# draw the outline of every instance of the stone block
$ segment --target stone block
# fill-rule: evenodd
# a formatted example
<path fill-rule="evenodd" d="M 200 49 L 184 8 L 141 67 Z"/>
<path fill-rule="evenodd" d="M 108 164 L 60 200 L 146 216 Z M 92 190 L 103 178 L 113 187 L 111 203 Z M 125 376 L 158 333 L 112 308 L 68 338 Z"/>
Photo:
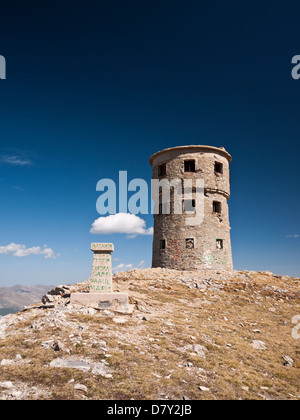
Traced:
<path fill-rule="evenodd" d="M 94 252 L 93 259 L 92 273 L 90 281 L 90 293 L 113 293 L 112 277 L 112 273 L 111 254 L 114 250 L 114 245 L 111 243 L 91 243 L 91 250 Z"/>
<path fill-rule="evenodd" d="M 86 306 L 98 309 L 106 309 L 118 312 L 127 313 L 129 312 L 128 293 L 114 292 L 116 293 L 72 293 L 71 298 L 71 304 L 74 304 Z"/>

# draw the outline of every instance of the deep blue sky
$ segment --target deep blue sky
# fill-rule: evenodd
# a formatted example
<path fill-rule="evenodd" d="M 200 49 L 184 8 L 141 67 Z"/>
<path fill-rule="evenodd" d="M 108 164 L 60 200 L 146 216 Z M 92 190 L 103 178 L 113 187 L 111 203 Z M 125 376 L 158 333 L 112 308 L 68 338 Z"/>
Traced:
<path fill-rule="evenodd" d="M 251 1 L 115 1 L 10 1 L 1 3 L 0 52 L 7 59 L 7 80 L 0 80 L 0 248 L 13 243 L 42 248 L 46 244 L 60 257 L 45 259 L 43 254 L 25 257 L 0 254 L 0 285 L 47 283 L 68 283 L 84 280 L 90 275 L 92 254 L 89 248 L 91 242 L 115 242 L 114 264 L 137 265 L 144 259 L 144 267 L 151 264 L 152 236 L 145 236 L 129 239 L 123 234 L 96 236 L 89 233 L 92 223 L 99 215 L 96 210 L 96 182 L 102 178 L 118 179 L 118 170 L 128 170 L 128 177 L 151 180 L 150 156 L 158 150 L 178 145 L 203 144 L 225 147 L 234 157 L 231 166 L 232 196 L 229 203 L 234 261 L 236 269 L 269 270 L 281 274 L 300 276 L 299 170 L 300 148 L 300 80 L 291 78 L 292 56 L 300 54 L 299 4 L 296 0 L 271 2 Z M 153 225 L 152 216 L 143 216 L 149 228 Z"/>

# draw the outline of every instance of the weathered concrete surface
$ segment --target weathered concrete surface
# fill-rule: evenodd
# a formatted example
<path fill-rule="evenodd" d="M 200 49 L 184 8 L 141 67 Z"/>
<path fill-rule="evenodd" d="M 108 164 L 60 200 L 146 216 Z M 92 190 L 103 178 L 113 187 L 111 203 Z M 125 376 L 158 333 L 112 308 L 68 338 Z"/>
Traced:
<path fill-rule="evenodd" d="M 92 274 L 91 278 L 89 280 L 89 289 L 90 293 L 72 293 L 71 298 L 71 303 L 74 304 L 86 306 L 98 309 L 110 309 L 114 311 L 128 313 L 129 311 L 128 298 L 128 294 L 124 293 L 113 293 L 112 273 L 111 254 L 114 250 L 114 245 L 110 243 L 91 243 L 91 249 L 94 253 L 93 259 Z"/>
<path fill-rule="evenodd" d="M 93 308 L 100 309 L 107 309 L 119 312 L 129 313 L 128 297 L 128 293 L 121 293 L 117 292 L 115 293 L 72 293 L 71 298 L 71 304 L 74 304 L 86 306 Z"/>
<path fill-rule="evenodd" d="M 183 146 L 164 150 L 153 155 L 150 160 L 153 170 L 152 179 L 173 181 L 179 179 L 182 183 L 186 180 L 192 180 L 194 189 L 197 180 L 204 180 L 204 220 L 200 225 L 191 226 L 186 223 L 187 218 L 191 218 L 191 214 L 183 211 L 182 214 L 174 214 L 174 193 L 171 191 L 170 202 L 171 214 L 154 214 L 154 234 L 152 267 L 159 267 L 180 270 L 195 270 L 216 269 L 233 270 L 230 231 L 228 201 L 230 194 L 230 182 L 229 165 L 231 161 L 231 157 L 224 148 L 219 148 L 208 146 Z M 185 161 L 195 161 L 195 172 L 185 172 Z M 215 211 L 214 202 L 220 203 L 220 211 Z M 216 170 L 216 164 L 221 165 L 221 171 Z M 163 171 L 160 169 L 162 165 L 166 165 Z M 163 244 L 165 248 L 161 250 L 161 240 Z M 192 199 L 196 198 L 194 190 Z"/>
<path fill-rule="evenodd" d="M 114 245 L 110 243 L 91 243 L 91 249 L 94 253 L 93 260 L 92 273 L 90 281 L 90 291 L 93 293 L 112 293 L 113 289 L 112 282 L 112 271 L 111 254 L 114 250 Z"/>

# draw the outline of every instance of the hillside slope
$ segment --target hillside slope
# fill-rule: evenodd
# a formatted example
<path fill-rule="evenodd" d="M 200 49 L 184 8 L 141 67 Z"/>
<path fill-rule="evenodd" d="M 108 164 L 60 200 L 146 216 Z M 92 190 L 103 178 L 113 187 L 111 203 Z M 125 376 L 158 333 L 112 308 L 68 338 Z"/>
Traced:
<path fill-rule="evenodd" d="M 44 294 L 48 292 L 50 286 L 41 285 L 31 286 L 18 285 L 10 287 L 0 287 L 0 315 L 3 315 L 7 313 L 14 312 L 21 309 L 25 306 L 28 306 L 36 302 L 41 299 Z"/>
<path fill-rule="evenodd" d="M 299 399 L 300 340 L 292 338 L 293 318 L 300 313 L 299 279 L 275 276 L 270 273 L 236 272 L 229 274 L 218 272 L 185 272 L 162 269 L 143 269 L 114 275 L 114 290 L 129 292 L 132 314 L 122 314 L 76 306 L 69 303 L 70 292 L 87 289 L 87 283 L 66 287 L 56 288 L 43 299 L 43 303 L 34 305 L 24 312 L 6 316 L 0 320 L 0 399 L 193 399 Z"/>

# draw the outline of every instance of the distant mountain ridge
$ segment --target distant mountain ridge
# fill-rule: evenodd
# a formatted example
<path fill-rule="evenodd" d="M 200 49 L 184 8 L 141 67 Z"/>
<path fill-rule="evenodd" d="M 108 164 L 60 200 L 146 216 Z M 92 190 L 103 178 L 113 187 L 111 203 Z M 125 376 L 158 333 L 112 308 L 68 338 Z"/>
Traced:
<path fill-rule="evenodd" d="M 30 286 L 20 285 L 16 285 L 11 287 L 0 287 L 0 317 L 10 313 L 16 312 L 24 307 L 35 303 L 41 300 L 42 296 L 46 294 L 54 285 L 40 285 Z"/>

